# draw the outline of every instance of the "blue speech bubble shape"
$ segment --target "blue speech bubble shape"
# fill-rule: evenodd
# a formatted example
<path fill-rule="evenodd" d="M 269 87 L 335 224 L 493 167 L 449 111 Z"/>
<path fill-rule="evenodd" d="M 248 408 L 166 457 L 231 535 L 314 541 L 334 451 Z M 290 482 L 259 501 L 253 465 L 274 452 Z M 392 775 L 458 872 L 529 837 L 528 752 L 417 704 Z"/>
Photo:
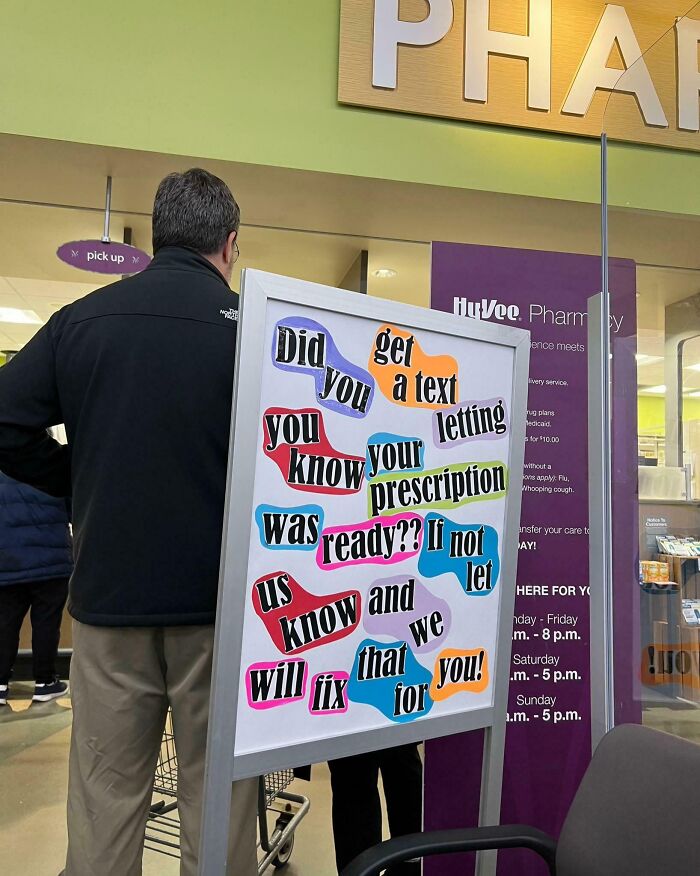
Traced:
<path fill-rule="evenodd" d="M 424 467 L 425 444 L 423 440 L 415 437 L 406 437 L 390 433 L 380 432 L 372 435 L 367 442 L 366 465 L 367 478 L 372 478 L 382 474 L 388 474 L 394 472 L 414 472 L 423 471 Z"/>
<path fill-rule="evenodd" d="M 271 550 L 299 550 L 310 551 L 317 548 L 324 521 L 324 512 L 321 506 L 311 504 L 287 508 L 264 504 L 256 508 L 255 517 L 262 546 Z"/>
<path fill-rule="evenodd" d="M 369 372 L 346 359 L 339 351 L 329 330 L 319 323 L 308 318 L 291 316 L 277 322 L 273 334 L 271 351 L 273 364 L 280 370 L 305 374 L 314 379 L 317 403 L 335 412 L 355 418 L 364 418 L 370 410 L 375 392 L 375 380 Z"/>
<path fill-rule="evenodd" d="M 418 565 L 419 574 L 427 578 L 436 577 L 450 572 L 456 576 L 465 593 L 470 596 L 486 596 L 493 592 L 497 584 L 500 571 L 500 563 L 498 547 L 498 533 L 493 527 L 482 524 L 458 524 L 441 514 L 429 513 L 425 518 L 423 543 Z"/>
<path fill-rule="evenodd" d="M 377 709 L 388 719 L 396 723 L 408 723 L 428 714 L 434 705 L 429 693 L 432 676 L 431 672 L 421 665 L 405 641 L 382 643 L 372 639 L 365 639 L 357 648 L 348 686 L 348 699 L 354 702 L 367 704 Z"/>

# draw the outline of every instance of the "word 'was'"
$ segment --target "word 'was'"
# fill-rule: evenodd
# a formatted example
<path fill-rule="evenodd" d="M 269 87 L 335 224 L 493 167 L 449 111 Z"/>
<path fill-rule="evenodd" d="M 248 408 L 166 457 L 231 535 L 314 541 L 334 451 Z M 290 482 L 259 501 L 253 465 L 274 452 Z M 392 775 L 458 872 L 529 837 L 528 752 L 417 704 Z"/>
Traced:
<path fill-rule="evenodd" d="M 255 516 L 262 546 L 271 549 L 312 550 L 317 546 L 320 532 L 323 526 L 324 512 L 320 506 L 313 505 L 285 508 L 268 505 L 261 505 L 256 509 Z"/>

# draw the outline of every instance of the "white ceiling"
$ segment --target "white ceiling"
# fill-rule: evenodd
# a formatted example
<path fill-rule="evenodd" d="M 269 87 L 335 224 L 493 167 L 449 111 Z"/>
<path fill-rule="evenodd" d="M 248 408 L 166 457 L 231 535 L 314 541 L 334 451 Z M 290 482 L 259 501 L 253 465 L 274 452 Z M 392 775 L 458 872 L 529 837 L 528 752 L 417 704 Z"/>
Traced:
<path fill-rule="evenodd" d="M 44 323 L 52 314 L 67 304 L 87 294 L 105 283 L 69 283 L 61 281 L 12 277 L 0 277 L 0 307 L 34 311 Z M 0 350 L 17 350 L 26 344 L 40 327 L 39 325 L 28 325 L 4 322 L 0 321 Z"/>
<path fill-rule="evenodd" d="M 255 268 L 332 286 L 338 285 L 363 249 L 368 250 L 368 293 L 428 305 L 430 261 L 430 247 L 422 244 L 244 226 L 239 233 L 240 258 L 236 265 L 232 282 L 233 289 L 240 289 L 240 273 L 245 268 Z M 55 254 L 59 245 L 69 240 L 99 238 L 102 232 L 102 217 L 92 212 L 32 205 L 0 203 L 0 268 L 6 275 L 0 277 L 0 306 L 33 311 L 44 321 L 63 306 L 111 281 L 104 276 L 81 271 L 60 261 Z M 20 349 L 40 326 L 0 322 L 0 349 Z M 150 219 L 146 217 L 128 217 L 133 233 L 133 243 L 148 250 L 150 246 Z M 122 239 L 125 217 L 116 216 L 111 224 L 112 239 Z M 397 273 L 386 280 L 373 277 L 373 271 L 387 266 Z"/>

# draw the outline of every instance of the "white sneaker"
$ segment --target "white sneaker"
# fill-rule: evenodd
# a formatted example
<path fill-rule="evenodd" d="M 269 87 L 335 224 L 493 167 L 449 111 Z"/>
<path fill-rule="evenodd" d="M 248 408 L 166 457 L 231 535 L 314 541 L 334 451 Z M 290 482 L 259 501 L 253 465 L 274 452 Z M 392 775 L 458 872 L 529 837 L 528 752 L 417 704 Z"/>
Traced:
<path fill-rule="evenodd" d="M 8 685 L 0 685 L 0 706 L 7 705 L 7 701 L 9 694 L 9 689 Z"/>

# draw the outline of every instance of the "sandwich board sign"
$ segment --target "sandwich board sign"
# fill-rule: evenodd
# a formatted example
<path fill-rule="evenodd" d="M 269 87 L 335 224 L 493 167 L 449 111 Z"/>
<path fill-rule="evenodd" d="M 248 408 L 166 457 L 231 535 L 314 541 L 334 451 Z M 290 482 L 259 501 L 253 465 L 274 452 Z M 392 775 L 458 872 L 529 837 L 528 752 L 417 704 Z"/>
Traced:
<path fill-rule="evenodd" d="M 481 818 L 497 824 L 499 813 L 525 434 L 529 333 L 517 328 L 470 320 L 248 269 L 243 276 L 210 720 L 200 872 L 206 876 L 225 873 L 231 781 L 274 771 L 473 729 L 487 728 Z"/>

